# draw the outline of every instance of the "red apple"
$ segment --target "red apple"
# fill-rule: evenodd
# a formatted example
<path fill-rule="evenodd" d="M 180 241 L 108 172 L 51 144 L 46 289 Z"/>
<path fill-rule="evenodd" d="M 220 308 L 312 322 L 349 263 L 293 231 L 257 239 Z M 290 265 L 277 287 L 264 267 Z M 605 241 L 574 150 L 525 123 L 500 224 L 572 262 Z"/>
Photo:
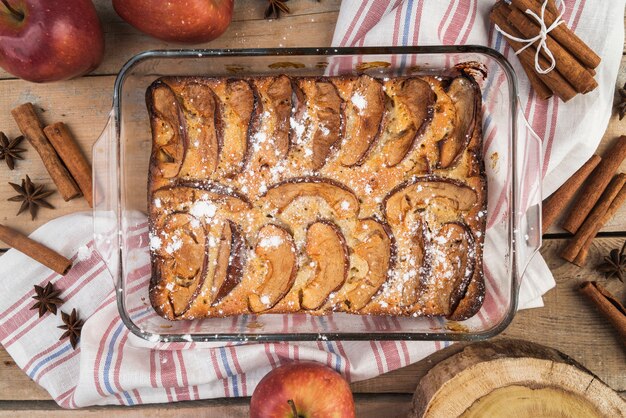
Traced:
<path fill-rule="evenodd" d="M 233 0 L 178 0 L 168 1 L 146 0 L 113 0 L 113 6 L 120 17 L 139 30 L 154 37 L 167 41 L 185 43 L 199 43 L 211 41 L 221 35 L 227 28 L 231 21 L 233 9 Z"/>
<path fill-rule="evenodd" d="M 340 374 L 328 367 L 319 363 L 309 362 L 296 362 L 281 366 L 271 371 L 260 381 L 251 398 L 250 413 L 250 418 L 355 418 L 355 405 L 349 385 Z"/>
<path fill-rule="evenodd" d="M 100 23 L 93 4 L 90 0 L 0 0 L 0 66 L 12 74 L 25 80 L 37 82 L 55 81 L 76 77 L 92 71 L 100 64 L 104 51 L 104 39 Z"/>

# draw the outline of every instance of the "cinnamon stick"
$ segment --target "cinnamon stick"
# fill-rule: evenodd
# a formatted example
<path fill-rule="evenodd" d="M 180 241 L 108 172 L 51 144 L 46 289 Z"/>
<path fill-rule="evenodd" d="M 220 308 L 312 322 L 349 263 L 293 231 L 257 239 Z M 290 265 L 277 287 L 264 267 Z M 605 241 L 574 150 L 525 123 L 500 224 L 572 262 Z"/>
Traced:
<path fill-rule="evenodd" d="M 613 178 L 602 195 L 597 204 L 571 240 L 570 240 L 561 253 L 561 257 L 568 261 L 573 262 L 580 251 L 589 238 L 594 236 L 601 227 L 600 222 L 604 218 L 607 211 L 626 183 L 626 174 L 620 173 Z"/>
<path fill-rule="evenodd" d="M 535 72 L 535 48 L 531 47 L 526 49 L 517 55 L 518 58 L 524 68 L 530 68 L 533 73 L 555 94 L 566 103 L 577 94 L 576 90 L 564 79 L 562 75 L 555 71 L 552 71 L 546 74 L 539 74 Z M 523 37 L 512 25 L 507 22 L 507 16 L 510 9 L 506 3 L 501 1 L 495 4 L 490 15 L 490 20 L 506 32 L 516 37 Z M 517 52 L 525 45 L 507 38 L 507 43 Z M 545 68 L 549 66 L 548 60 L 541 56 L 539 58 L 540 65 Z"/>
<path fill-rule="evenodd" d="M 589 181 L 584 186 L 574 202 L 572 209 L 562 224 L 563 229 L 575 234 L 584 221 L 615 174 L 622 162 L 626 157 L 626 136 L 620 136 L 605 154 L 601 162 L 589 177 Z"/>
<path fill-rule="evenodd" d="M 586 67 L 594 69 L 598 66 L 601 60 L 599 56 L 569 28 L 565 24 L 560 24 L 555 29 L 550 32 L 549 36 L 554 38 Z M 511 0 L 512 5 L 524 13 L 529 9 L 539 16 L 541 16 L 541 6 L 536 3 L 532 0 Z M 548 10 L 544 12 L 545 24 L 549 27 L 555 20 L 557 15 Z"/>
<path fill-rule="evenodd" d="M 61 275 L 65 275 L 70 269 L 72 265 L 71 261 L 47 247 L 10 228 L 0 224 L 0 239 L 8 245 Z"/>
<path fill-rule="evenodd" d="M 546 44 L 554 56 L 556 65 L 555 69 L 565 77 L 578 93 L 585 93 L 594 90 L 598 85 L 596 81 L 586 68 L 581 65 L 578 60 L 574 57 L 557 42 L 549 36 L 546 38 Z M 524 37 L 529 38 L 535 37 L 540 31 L 540 27 L 526 14 L 513 7 L 508 16 L 508 20 Z M 546 51 L 542 48 L 541 53 L 546 59 L 549 59 Z"/>
<path fill-rule="evenodd" d="M 587 260 L 589 250 L 595 237 L 602 227 L 614 217 L 616 213 L 626 200 L 626 184 L 613 200 L 605 213 L 595 227 L 593 231 L 590 232 L 589 236 L 581 248 L 573 263 L 581 267 L 585 265 Z"/>
<path fill-rule="evenodd" d="M 542 208 L 542 230 L 544 234 L 547 231 L 556 219 L 564 210 L 574 197 L 576 192 L 601 160 L 601 156 L 594 155 L 578 170 L 555 192 L 549 197 L 545 201 Z"/>
<path fill-rule="evenodd" d="M 606 288 L 594 281 L 585 281 L 580 285 L 579 290 L 588 299 L 616 330 L 622 343 L 626 346 L 626 309 Z"/>
<path fill-rule="evenodd" d="M 92 179 L 92 172 L 89 164 L 65 124 L 61 122 L 57 122 L 44 128 L 45 134 L 78 185 L 83 195 L 87 201 L 90 207 L 93 207 Z"/>
<path fill-rule="evenodd" d="M 554 0 L 548 0 L 547 3 L 546 10 L 547 10 L 556 15 L 558 15 L 558 9 Z M 540 8 L 543 4 L 544 3 L 540 0 L 535 0 L 535 4 L 539 4 L 538 5 Z"/>
<path fill-rule="evenodd" d="M 39 154 L 47 171 L 57 187 L 61 196 L 66 202 L 79 195 L 81 192 L 42 130 L 43 126 L 36 114 L 32 103 L 25 103 L 15 108 L 11 112 L 20 130 Z"/>

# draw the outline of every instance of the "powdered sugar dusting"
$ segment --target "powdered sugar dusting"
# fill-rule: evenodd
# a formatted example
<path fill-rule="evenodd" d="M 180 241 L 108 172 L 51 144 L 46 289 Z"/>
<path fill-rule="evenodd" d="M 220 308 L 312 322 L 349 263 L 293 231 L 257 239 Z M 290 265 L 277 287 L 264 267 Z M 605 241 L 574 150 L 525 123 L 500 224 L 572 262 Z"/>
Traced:
<path fill-rule="evenodd" d="M 361 94 L 357 92 L 352 95 L 351 99 L 352 105 L 353 103 L 355 107 L 361 111 L 363 111 L 367 106 L 367 102 L 365 97 Z"/>
<path fill-rule="evenodd" d="M 283 243 L 283 239 L 281 237 L 277 236 L 274 236 L 270 237 L 264 238 L 259 241 L 259 246 L 263 248 L 274 248 L 279 246 Z"/>

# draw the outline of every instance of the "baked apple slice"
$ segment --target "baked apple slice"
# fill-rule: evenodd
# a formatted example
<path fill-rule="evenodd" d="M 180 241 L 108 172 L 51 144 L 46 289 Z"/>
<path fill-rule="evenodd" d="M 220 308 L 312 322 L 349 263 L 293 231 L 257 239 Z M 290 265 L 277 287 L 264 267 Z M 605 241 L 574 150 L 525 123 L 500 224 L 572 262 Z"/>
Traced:
<path fill-rule="evenodd" d="M 306 252 L 315 264 L 315 271 L 314 276 L 300 291 L 300 303 L 303 309 L 312 310 L 318 309 L 328 298 L 331 293 L 341 288 L 347 278 L 349 266 L 349 260 L 348 251 L 343 234 L 336 225 L 329 221 L 318 221 L 308 227 L 306 237 Z"/>
<path fill-rule="evenodd" d="M 480 104 L 480 95 L 476 82 L 466 77 L 460 77 L 454 78 L 449 87 L 447 93 L 450 97 L 455 107 L 456 112 L 453 131 L 438 142 L 439 152 L 439 168 L 447 168 L 457 161 L 458 158 L 470 142 L 476 122 L 476 117 Z"/>
<path fill-rule="evenodd" d="M 387 115 L 383 132 L 384 140 L 383 154 L 385 155 L 385 161 L 388 166 L 394 166 L 400 163 L 412 149 L 416 141 L 432 118 L 433 112 L 432 107 L 436 99 L 435 94 L 427 82 L 419 78 L 392 79 L 385 84 L 388 93 L 391 97 L 387 111 Z"/>
<path fill-rule="evenodd" d="M 361 75 L 354 83 L 354 87 L 350 99 L 345 102 L 345 119 L 346 123 L 345 138 L 341 148 L 341 164 L 345 166 L 352 166 L 362 164 L 379 135 L 382 120 L 385 108 L 385 96 L 381 82 L 367 75 Z"/>
<path fill-rule="evenodd" d="M 249 309 L 254 313 L 258 313 L 268 310 L 278 303 L 289 291 L 294 283 L 297 271 L 296 247 L 291 234 L 281 227 L 273 224 L 269 224 L 262 227 L 258 234 L 255 249 L 256 256 L 261 260 L 262 269 L 260 273 L 262 278 L 262 284 L 255 292 L 249 295 L 248 300 Z"/>
<path fill-rule="evenodd" d="M 267 96 L 271 102 L 273 110 L 275 114 L 276 122 L 273 139 L 276 152 L 279 159 L 284 158 L 288 153 L 290 146 L 289 133 L 290 135 L 290 119 L 293 105 L 292 98 L 292 87 L 290 78 L 284 75 L 281 75 L 273 80 L 268 87 L 267 92 Z"/>
<path fill-rule="evenodd" d="M 428 208 L 433 212 L 437 212 L 438 218 L 441 222 L 446 222 L 446 219 L 457 220 L 459 212 L 470 211 L 478 202 L 477 194 L 471 187 L 457 180 L 434 176 L 424 176 L 415 178 L 396 187 L 385 197 L 382 203 L 386 219 L 393 226 L 399 225 L 405 220 L 408 211 L 422 211 Z"/>
<path fill-rule="evenodd" d="M 164 283 L 167 290 L 168 300 L 171 309 L 171 319 L 183 315 L 190 307 L 203 285 L 207 266 L 205 258 L 206 233 L 201 223 L 191 215 L 183 213 L 175 213 L 166 217 L 157 237 L 160 245 L 152 249 L 158 256 L 156 260 L 156 275 L 160 278 L 159 282 Z"/>
<path fill-rule="evenodd" d="M 292 114 L 293 102 L 293 93 L 291 80 L 286 74 L 275 77 L 268 77 L 256 81 L 253 85 L 259 100 L 259 106 L 254 115 L 251 143 L 257 156 L 259 163 L 271 165 L 286 157 L 290 148 L 290 118 Z"/>
<path fill-rule="evenodd" d="M 374 219 L 365 219 L 358 222 L 354 232 L 354 237 L 360 242 L 353 248 L 353 256 L 357 257 L 365 262 L 367 269 L 362 278 L 356 281 L 356 286 L 346 295 L 346 304 L 351 311 L 358 311 L 368 304 L 376 293 L 387 279 L 392 268 L 395 257 L 395 244 L 391 232 L 387 226 Z"/>
<path fill-rule="evenodd" d="M 220 155 L 219 168 L 220 174 L 227 177 L 231 177 L 242 171 L 245 166 L 248 157 L 250 132 L 252 128 L 252 118 L 257 104 L 252 88 L 248 82 L 244 80 L 235 80 L 231 79 L 226 81 L 225 91 L 223 99 L 224 103 L 224 108 L 222 113 L 223 125 L 223 144 Z"/>
<path fill-rule="evenodd" d="M 318 170 L 323 167 L 332 151 L 340 142 L 343 136 L 342 115 L 342 100 L 335 85 L 325 79 L 311 79 L 301 79 L 298 85 L 306 100 L 306 113 L 309 119 L 307 137 L 311 138 L 310 142 L 304 145 L 309 148 L 312 170 Z"/>
<path fill-rule="evenodd" d="M 223 136 L 222 128 L 221 103 L 208 85 L 197 82 L 191 82 L 184 85 L 180 92 L 180 96 L 183 102 L 187 119 L 188 129 L 188 148 L 193 152 L 187 152 L 179 175 L 183 177 L 205 179 L 210 177 L 217 167 Z"/>
<path fill-rule="evenodd" d="M 410 236 L 409 263 L 410 269 L 403 278 L 402 283 L 403 284 L 400 305 L 407 307 L 414 305 L 417 301 L 423 280 L 430 274 L 431 263 L 427 253 L 429 243 L 426 223 L 419 218 L 411 229 Z"/>
<path fill-rule="evenodd" d="M 157 80 L 149 87 L 146 97 L 150 113 L 157 116 L 151 119 L 151 126 L 155 140 L 153 150 L 153 158 L 163 178 L 172 178 L 178 176 L 188 147 L 187 126 L 181 105 L 171 88 L 161 80 Z"/>
<path fill-rule="evenodd" d="M 216 305 L 236 287 L 241 282 L 245 253 L 245 241 L 241 231 L 234 222 L 228 220 L 223 223 L 217 245 L 212 277 L 213 279 L 210 287 L 211 293 L 211 304 Z M 210 255 L 211 249 L 208 250 Z M 209 258 L 209 262 L 213 261 Z"/>
<path fill-rule="evenodd" d="M 318 197 L 324 199 L 332 209 L 338 217 L 343 219 L 357 216 L 359 209 L 359 201 L 355 194 L 345 186 L 333 180 L 315 177 L 302 177 L 288 180 L 270 187 L 264 196 L 271 205 L 281 212 L 295 200 L 302 197 Z"/>
<path fill-rule="evenodd" d="M 436 288 L 430 289 L 432 296 L 438 300 L 438 305 L 444 309 L 444 315 L 449 316 L 453 314 L 466 292 L 474 273 L 476 256 L 473 234 L 465 224 L 458 222 L 443 224 L 432 241 L 431 272 Z"/>

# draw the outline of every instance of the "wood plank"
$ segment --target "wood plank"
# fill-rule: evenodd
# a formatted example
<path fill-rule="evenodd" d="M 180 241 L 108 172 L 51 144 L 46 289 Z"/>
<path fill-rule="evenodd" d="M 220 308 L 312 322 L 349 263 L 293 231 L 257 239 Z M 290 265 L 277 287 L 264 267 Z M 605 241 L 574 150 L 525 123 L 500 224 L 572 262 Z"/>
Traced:
<path fill-rule="evenodd" d="M 341 2 L 340 0 L 326 0 L 319 2 L 312 0 L 291 0 L 288 5 L 292 14 L 282 14 L 279 19 L 269 20 L 262 19 L 267 2 L 256 0 L 236 0 L 232 23 L 224 34 L 215 40 L 204 44 L 184 45 L 169 43 L 155 39 L 140 32 L 122 20 L 113 9 L 110 0 L 96 0 L 95 2 L 105 35 L 105 56 L 102 63 L 92 74 L 97 75 L 108 75 L 117 74 L 122 65 L 134 55 L 142 51 L 154 49 L 205 48 L 249 48 L 325 46 L 330 45 Z M 0 79 L 13 78 L 15 77 L 0 69 Z"/>
<path fill-rule="evenodd" d="M 244 398 L 231 398 L 210 400 L 190 401 L 167 404 L 155 404 L 132 408 L 115 406 L 93 407 L 70 411 L 62 409 L 51 401 L 31 402 L 0 402 L 0 417 L 12 417 L 24 415 L 32 418 L 81 417 L 89 418 L 94 417 L 169 418 L 174 414 L 175 416 L 237 418 L 249 417 L 249 409 L 250 397 Z M 411 407 L 411 395 L 405 394 L 391 394 L 371 395 L 355 395 L 356 415 L 360 418 L 378 418 L 389 414 L 389 411 L 393 411 L 393 416 L 407 416 Z"/>
<path fill-rule="evenodd" d="M 502 335 L 508 337 L 526 339 L 555 348 L 574 358 L 612 387 L 619 391 L 626 391 L 626 375 L 623 368 L 626 363 L 626 354 L 612 329 L 601 318 L 588 303 L 575 289 L 576 285 L 583 280 L 596 280 L 604 282 L 604 278 L 591 267 L 582 269 L 560 260 L 556 255 L 565 240 L 547 240 L 542 252 L 557 279 L 557 287 L 546 294 L 544 308 L 520 311 L 509 328 Z M 353 383 L 352 388 L 355 393 L 412 393 L 418 381 L 434 364 L 461 349 L 461 344 L 455 344 L 449 348 L 412 365 L 368 380 Z M 0 360 L 4 362 L 0 367 L 0 400 L 30 400 L 49 399 L 11 360 L 3 349 L 0 352 Z M 623 238 L 599 238 L 594 241 L 594 245 L 590 253 L 590 266 L 594 266 L 610 249 L 621 245 Z M 622 284 L 615 280 L 606 283 L 608 289 L 623 299 L 626 297 L 626 290 Z"/>

